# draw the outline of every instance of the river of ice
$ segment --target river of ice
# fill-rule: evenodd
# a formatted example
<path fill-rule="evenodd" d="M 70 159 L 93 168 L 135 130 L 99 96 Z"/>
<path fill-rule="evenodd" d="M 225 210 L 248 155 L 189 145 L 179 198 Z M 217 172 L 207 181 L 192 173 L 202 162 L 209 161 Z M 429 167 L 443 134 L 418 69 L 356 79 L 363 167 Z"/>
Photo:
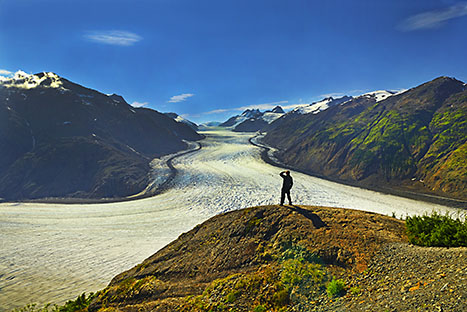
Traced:
<path fill-rule="evenodd" d="M 248 143 L 251 134 L 239 133 L 218 129 L 211 129 L 203 132 L 206 136 L 199 151 L 176 158 L 173 162 L 178 171 L 170 190 L 155 197 L 132 201 L 102 204 L 53 204 L 7 203 L 0 204 L 0 311 L 5 311 L 34 302 L 41 304 L 50 302 L 59 303 L 75 298 L 82 293 L 103 289 L 115 275 L 134 266 L 185 232 L 207 219 L 222 212 L 258 205 L 278 204 L 282 179 L 278 176 L 281 169 L 265 163 L 260 159 L 260 149 Z M 298 173 L 291 172 L 295 182 L 291 194 L 295 204 L 330 206 L 357 209 L 400 217 L 434 211 L 457 213 L 456 209 L 375 192 L 339 184 Z"/>

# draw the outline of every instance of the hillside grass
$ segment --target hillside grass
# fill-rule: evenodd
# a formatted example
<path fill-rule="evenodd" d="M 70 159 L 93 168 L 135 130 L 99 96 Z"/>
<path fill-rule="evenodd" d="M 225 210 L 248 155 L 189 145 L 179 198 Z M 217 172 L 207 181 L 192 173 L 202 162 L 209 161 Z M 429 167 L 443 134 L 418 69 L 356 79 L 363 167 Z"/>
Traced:
<path fill-rule="evenodd" d="M 96 295 L 94 293 L 90 293 L 87 297 L 85 293 L 77 297 L 77 299 L 67 301 L 63 306 L 59 306 L 55 304 L 47 304 L 41 307 L 36 304 L 29 304 L 23 307 L 12 310 L 11 312 L 69 312 L 86 311 L 86 309 L 89 305 Z"/>
<path fill-rule="evenodd" d="M 275 260 L 266 262 L 259 270 L 249 273 L 236 273 L 225 278 L 216 280 L 207 287 L 202 295 L 187 298 L 187 304 L 182 311 L 284 311 L 296 301 L 307 300 L 325 291 L 327 282 L 329 278 L 325 266 L 317 256 L 301 245 L 285 244 L 281 252 L 268 250 L 273 253 L 269 258 Z"/>

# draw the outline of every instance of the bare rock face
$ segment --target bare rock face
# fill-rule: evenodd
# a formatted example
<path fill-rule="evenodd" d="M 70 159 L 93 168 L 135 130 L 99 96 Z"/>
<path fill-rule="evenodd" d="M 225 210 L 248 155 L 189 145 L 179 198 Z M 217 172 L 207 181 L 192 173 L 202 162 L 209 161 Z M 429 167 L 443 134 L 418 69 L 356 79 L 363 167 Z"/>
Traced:
<path fill-rule="evenodd" d="M 305 206 L 261 206 L 218 215 L 199 225 L 135 267 L 115 277 L 107 288 L 99 292 L 89 307 L 89 311 L 102 311 L 118 307 L 119 311 L 133 311 L 137 309 L 144 311 L 208 311 L 212 309 L 234 307 L 241 311 L 251 311 L 259 306 L 269 309 L 277 309 L 302 303 L 312 296 L 325 294 L 324 285 L 335 274 L 346 272 L 363 272 L 374 254 L 386 243 L 406 241 L 403 221 L 375 214 L 343 209 Z"/>

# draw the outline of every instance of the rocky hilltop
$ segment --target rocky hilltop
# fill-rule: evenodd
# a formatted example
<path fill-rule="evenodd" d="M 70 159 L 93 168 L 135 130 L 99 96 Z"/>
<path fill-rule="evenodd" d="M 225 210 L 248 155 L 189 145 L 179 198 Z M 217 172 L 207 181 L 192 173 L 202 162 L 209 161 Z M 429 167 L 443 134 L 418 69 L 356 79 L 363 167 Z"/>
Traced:
<path fill-rule="evenodd" d="M 86 309 L 90 312 L 117 311 L 347 311 L 462 311 L 467 310 L 466 267 L 467 248 L 450 248 L 420 247 L 407 244 L 404 221 L 372 213 L 336 208 L 305 206 L 259 206 L 226 213 L 216 216 L 199 225 L 135 267 L 116 276 L 106 288 L 90 297 L 91 301 Z M 342 287 L 339 291 L 333 291 L 332 285 L 338 281 Z"/>
<path fill-rule="evenodd" d="M 387 94 L 383 96 L 367 94 L 328 108 L 318 114 L 287 114 L 272 123 L 263 142 L 280 150 L 275 156 L 286 164 L 299 169 L 326 177 L 367 187 L 394 188 L 435 194 L 467 200 L 467 91 L 464 83 L 453 78 L 441 77 L 399 94 Z"/>
<path fill-rule="evenodd" d="M 358 275 L 366 270 L 374 255 L 385 246 L 394 243 L 405 243 L 404 222 L 389 217 L 358 211 L 333 208 L 297 206 L 261 206 L 222 214 L 214 217 L 193 229 L 135 267 L 115 277 L 107 288 L 99 292 L 89 307 L 89 311 L 124 311 L 231 311 L 277 311 L 283 307 L 307 310 L 311 307 L 325 307 L 328 303 L 325 286 L 334 277 Z"/>
<path fill-rule="evenodd" d="M 148 182 L 149 162 L 154 157 L 175 152 L 186 148 L 185 140 L 198 140 L 203 138 L 186 124 L 178 122 L 167 116 L 151 109 L 131 107 L 120 95 L 107 95 L 71 82 L 53 73 L 41 73 L 34 75 L 18 73 L 13 77 L 0 77 L 0 198 L 7 200 L 20 200 L 52 197 L 57 198 L 117 198 L 132 195 L 143 190 Z"/>

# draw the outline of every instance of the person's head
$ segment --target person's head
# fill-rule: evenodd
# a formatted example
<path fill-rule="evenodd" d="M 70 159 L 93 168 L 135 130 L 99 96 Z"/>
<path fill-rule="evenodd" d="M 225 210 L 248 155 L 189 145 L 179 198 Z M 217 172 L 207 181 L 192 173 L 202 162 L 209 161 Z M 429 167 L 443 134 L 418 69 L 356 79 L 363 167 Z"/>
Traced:
<path fill-rule="evenodd" d="M 290 175 L 290 171 L 285 171 L 286 175 Z"/>

